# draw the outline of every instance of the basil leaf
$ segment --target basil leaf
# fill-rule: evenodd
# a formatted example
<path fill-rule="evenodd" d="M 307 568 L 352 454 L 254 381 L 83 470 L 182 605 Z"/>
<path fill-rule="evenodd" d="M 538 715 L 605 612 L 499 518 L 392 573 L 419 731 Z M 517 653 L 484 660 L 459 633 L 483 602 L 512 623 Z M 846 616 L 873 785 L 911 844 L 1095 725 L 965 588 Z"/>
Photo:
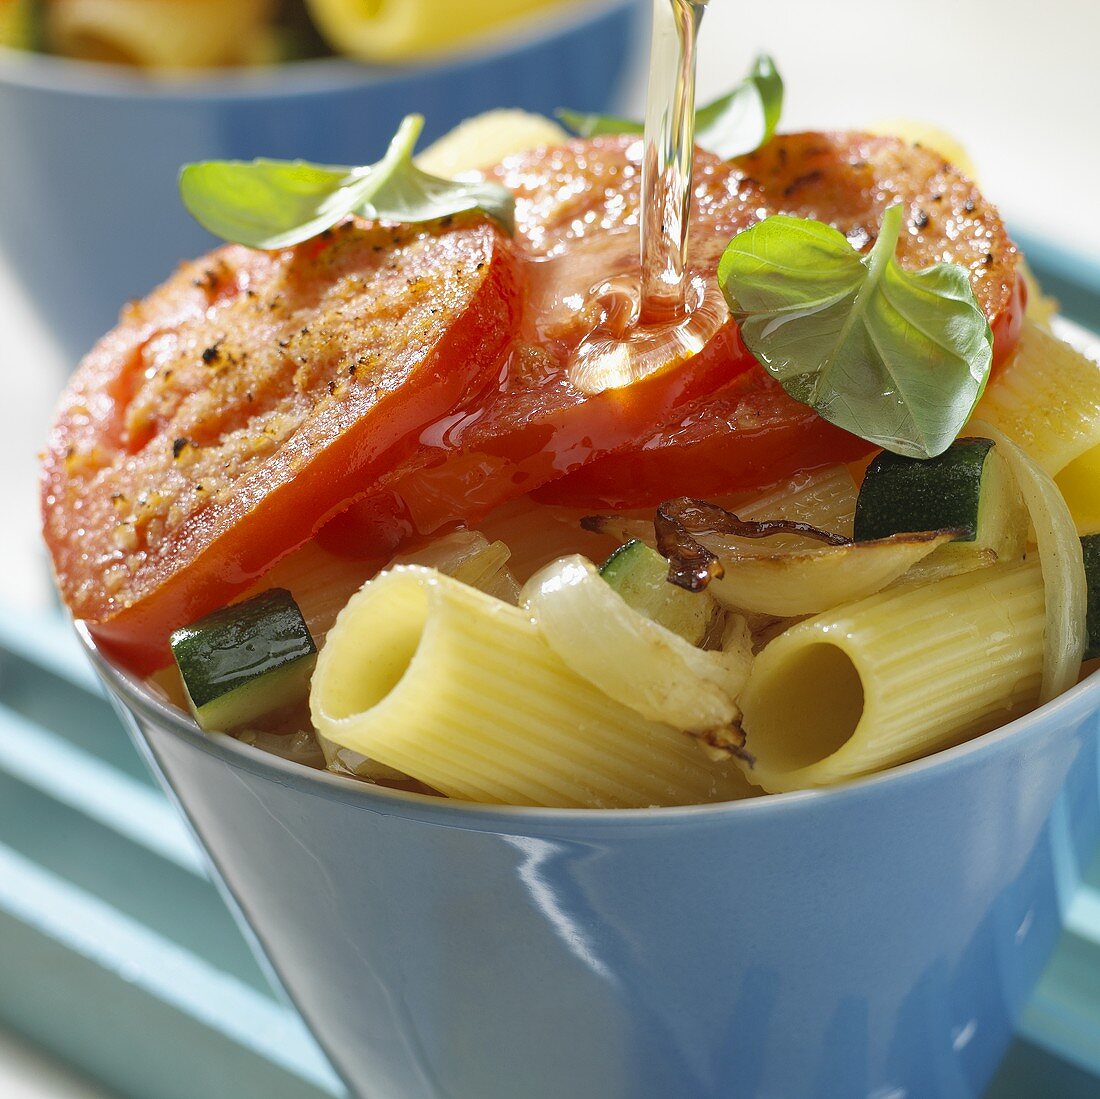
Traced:
<path fill-rule="evenodd" d="M 895 453 L 917 458 L 934 457 L 948 448 L 968 419 L 986 384 L 992 359 L 992 335 L 988 321 L 975 299 L 966 270 L 944 262 L 920 271 L 905 270 L 894 257 L 904 218 L 900 204 L 886 210 L 877 242 L 866 256 L 860 255 L 839 231 L 818 222 L 783 216 L 770 217 L 732 239 L 720 263 L 717 277 L 747 347 L 791 397 L 815 409 L 825 420 Z"/>
<path fill-rule="evenodd" d="M 636 121 L 612 115 L 579 112 L 566 108 L 559 108 L 554 111 L 556 117 L 577 135 L 585 138 L 608 134 L 628 134 L 644 132 L 644 124 Z"/>
<path fill-rule="evenodd" d="M 498 221 L 510 233 L 513 227 L 514 198 L 508 190 L 493 183 L 444 180 L 424 172 L 413 163 L 412 154 L 424 122 L 421 116 L 411 115 L 404 119 L 381 162 L 361 167 L 322 166 L 301 161 L 212 161 L 184 166 L 179 183 L 182 202 L 195 219 L 212 233 L 228 241 L 262 249 L 280 249 L 308 240 L 351 214 L 413 224 L 477 209 Z"/>
<path fill-rule="evenodd" d="M 766 55 L 756 57 L 748 75 L 731 92 L 695 111 L 695 143 L 726 160 L 755 151 L 771 139 L 779 122 L 784 98 L 784 85 L 772 58 Z M 604 134 L 644 133 L 643 123 L 610 115 L 588 114 L 560 108 L 555 113 L 562 122 L 580 136 L 589 137 Z"/>
<path fill-rule="evenodd" d="M 734 90 L 696 112 L 696 143 L 726 160 L 753 152 L 771 139 L 779 123 L 784 99 L 784 84 L 772 58 L 765 54 L 756 58 L 748 75 Z"/>

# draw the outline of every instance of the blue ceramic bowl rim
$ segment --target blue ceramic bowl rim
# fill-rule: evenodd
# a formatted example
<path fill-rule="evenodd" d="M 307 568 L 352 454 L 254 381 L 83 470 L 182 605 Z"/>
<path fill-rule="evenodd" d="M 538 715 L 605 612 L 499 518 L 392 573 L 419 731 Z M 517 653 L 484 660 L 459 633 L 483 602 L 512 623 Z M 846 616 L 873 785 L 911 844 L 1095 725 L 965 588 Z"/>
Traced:
<path fill-rule="evenodd" d="M 0 47 L 0 84 L 47 92 L 146 102 L 175 102 L 217 100 L 284 99 L 341 92 L 345 90 L 423 78 L 453 77 L 480 66 L 580 32 L 610 15 L 637 7 L 639 0 L 571 0 L 560 12 L 544 13 L 537 22 L 532 16 L 518 22 L 519 37 L 498 37 L 440 57 L 398 66 L 371 65 L 338 56 L 219 71 L 214 75 L 196 75 L 161 80 L 144 76 L 120 65 L 82 61 Z"/>
<path fill-rule="evenodd" d="M 84 623 L 74 623 L 81 643 L 107 688 L 134 714 L 232 766 L 314 795 L 350 804 L 374 812 L 475 831 L 528 833 L 532 826 L 570 827 L 584 834 L 610 829 L 695 824 L 718 818 L 812 810 L 826 805 L 942 777 L 941 772 L 981 765 L 987 757 L 1014 748 L 1022 738 L 1033 738 L 1100 712 L 1100 669 L 1059 697 L 997 729 L 962 744 L 846 784 L 740 800 L 693 805 L 628 809 L 573 809 L 479 804 L 395 790 L 316 770 L 253 747 L 223 733 L 207 733 L 181 711 L 153 693 L 138 676 L 120 668 L 100 652 Z"/>

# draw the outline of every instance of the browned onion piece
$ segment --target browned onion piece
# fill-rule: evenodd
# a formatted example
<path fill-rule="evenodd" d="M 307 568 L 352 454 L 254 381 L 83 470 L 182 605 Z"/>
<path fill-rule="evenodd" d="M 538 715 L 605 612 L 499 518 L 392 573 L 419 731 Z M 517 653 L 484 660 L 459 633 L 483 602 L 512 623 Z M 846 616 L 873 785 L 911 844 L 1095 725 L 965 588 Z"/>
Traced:
<path fill-rule="evenodd" d="M 699 543 L 696 536 L 702 534 L 726 534 L 750 538 L 763 538 L 780 534 L 796 534 L 836 546 L 849 544 L 849 540 L 804 523 L 778 519 L 761 521 L 744 520 L 716 504 L 687 497 L 682 497 L 662 503 L 658 508 L 654 522 L 658 551 L 669 560 L 669 581 L 695 593 L 704 590 L 711 581 L 724 576 L 724 569 L 716 555 Z"/>

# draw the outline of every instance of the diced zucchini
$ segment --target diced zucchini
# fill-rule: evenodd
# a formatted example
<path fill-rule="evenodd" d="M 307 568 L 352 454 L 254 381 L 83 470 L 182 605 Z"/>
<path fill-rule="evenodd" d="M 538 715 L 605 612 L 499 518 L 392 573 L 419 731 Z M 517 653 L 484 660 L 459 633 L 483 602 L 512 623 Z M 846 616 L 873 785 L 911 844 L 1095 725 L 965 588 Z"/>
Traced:
<path fill-rule="evenodd" d="M 978 438 L 957 439 L 947 451 L 933 459 L 916 459 L 883 452 L 868 466 L 857 500 L 854 532 L 856 542 L 888 537 L 895 534 L 954 529 L 963 532 L 954 540 L 934 553 L 937 563 L 962 565 L 992 551 L 998 560 L 1018 560 L 1024 552 L 1029 520 L 1013 476 L 991 440 Z"/>
<path fill-rule="evenodd" d="M 1087 605 L 1086 648 L 1084 659 L 1089 660 L 1100 657 L 1100 533 L 1085 536 L 1081 539 L 1086 573 L 1088 597 Z"/>
<path fill-rule="evenodd" d="M 715 635 L 722 618 L 721 607 L 708 592 L 693 593 L 668 582 L 668 561 L 644 542 L 633 540 L 618 548 L 601 566 L 600 575 L 631 607 L 652 620 L 683 637 L 693 645 L 702 646 Z"/>
<path fill-rule="evenodd" d="M 296 602 L 286 589 L 273 589 L 249 599 L 218 610 L 171 634 L 170 642 L 193 713 L 203 729 L 230 731 L 305 699 L 316 658 L 316 647 Z"/>

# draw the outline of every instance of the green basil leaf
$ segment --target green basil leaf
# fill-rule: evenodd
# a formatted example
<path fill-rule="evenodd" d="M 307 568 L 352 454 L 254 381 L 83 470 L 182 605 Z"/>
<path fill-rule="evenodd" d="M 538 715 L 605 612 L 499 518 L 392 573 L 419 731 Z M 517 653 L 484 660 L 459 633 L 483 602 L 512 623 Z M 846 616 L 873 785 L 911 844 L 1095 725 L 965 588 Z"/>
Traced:
<path fill-rule="evenodd" d="M 771 57 L 761 54 L 756 58 L 748 75 L 731 92 L 696 110 L 696 144 L 726 160 L 755 151 L 771 139 L 779 122 L 784 98 L 783 81 Z M 644 133 L 643 123 L 610 115 L 590 114 L 560 108 L 555 113 L 562 122 L 580 136 L 589 137 L 604 134 Z"/>
<path fill-rule="evenodd" d="M 276 249 L 296 244 L 320 233 L 357 209 L 364 177 L 351 168 L 327 168 L 305 162 L 259 159 L 251 162 L 215 161 L 186 165 L 181 172 L 179 184 L 183 203 L 192 216 L 208 231 L 225 240 L 261 249 Z"/>
<path fill-rule="evenodd" d="M 580 112 L 565 108 L 558 108 L 554 113 L 559 120 L 577 135 L 585 138 L 608 134 L 628 134 L 644 132 L 644 125 L 637 121 L 612 115 Z"/>
<path fill-rule="evenodd" d="M 256 248 L 273 249 L 287 247 L 312 238 L 350 214 L 405 223 L 418 223 L 477 209 L 498 221 L 510 233 L 513 227 L 514 198 L 506 188 L 487 182 L 465 182 L 440 179 L 418 169 L 411 159 L 424 119 L 412 114 L 404 119 L 381 162 L 361 167 L 323 166 L 300 161 L 212 161 L 184 166 L 180 175 L 180 194 L 186 208 L 207 230 L 226 240 Z"/>
<path fill-rule="evenodd" d="M 890 451 L 915 458 L 935 457 L 952 444 L 984 390 L 992 359 L 992 332 L 976 300 L 966 270 L 944 262 L 920 271 L 904 270 L 894 256 L 904 219 L 900 204 L 886 210 L 877 242 L 866 256 L 859 254 L 839 231 L 818 222 L 783 216 L 771 216 L 733 239 L 719 262 L 718 279 L 748 349 L 793 398 L 815 409 L 824 419 Z"/>
<path fill-rule="evenodd" d="M 385 157 L 370 172 L 364 200 L 356 211 L 366 217 L 411 223 L 423 222 L 478 209 L 495 220 L 510 234 L 514 229 L 514 195 L 501 185 L 482 181 L 466 182 L 435 177 L 419 169 L 411 158 L 424 121 L 420 116 L 409 116 L 404 120 Z"/>
<path fill-rule="evenodd" d="M 771 139 L 779 123 L 784 99 L 784 84 L 772 58 L 761 54 L 755 61 L 748 75 L 734 90 L 696 112 L 696 143 L 724 159 L 730 159 L 750 153 L 764 145 Z"/>

